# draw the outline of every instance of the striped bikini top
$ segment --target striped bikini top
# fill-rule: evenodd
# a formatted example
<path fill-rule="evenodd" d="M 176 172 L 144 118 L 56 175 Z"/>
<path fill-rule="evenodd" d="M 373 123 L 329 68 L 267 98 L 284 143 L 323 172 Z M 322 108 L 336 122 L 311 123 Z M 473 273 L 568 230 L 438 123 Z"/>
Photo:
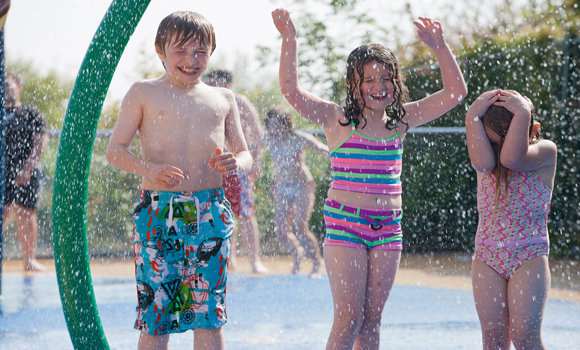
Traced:
<path fill-rule="evenodd" d="M 395 124 L 396 134 L 388 139 L 375 139 L 367 137 L 358 132 L 353 124 L 353 130 L 347 139 L 330 153 L 331 171 L 333 179 L 330 185 L 332 189 L 369 194 L 398 195 L 402 193 L 400 178 L 402 167 L 403 146 L 400 138 L 398 124 Z"/>

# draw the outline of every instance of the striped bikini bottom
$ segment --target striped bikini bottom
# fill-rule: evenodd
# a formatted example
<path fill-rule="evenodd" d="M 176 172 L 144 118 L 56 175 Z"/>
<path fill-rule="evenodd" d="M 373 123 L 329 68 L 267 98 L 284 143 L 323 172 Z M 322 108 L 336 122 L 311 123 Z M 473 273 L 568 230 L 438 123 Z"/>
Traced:
<path fill-rule="evenodd" d="M 326 225 L 326 235 L 324 243 L 325 246 L 337 246 L 355 248 L 363 248 L 369 250 L 385 250 L 402 251 L 402 232 L 400 223 L 402 216 L 402 209 L 381 209 L 351 206 L 343 204 L 333 200 L 327 199 L 324 206 L 324 217 Z"/>

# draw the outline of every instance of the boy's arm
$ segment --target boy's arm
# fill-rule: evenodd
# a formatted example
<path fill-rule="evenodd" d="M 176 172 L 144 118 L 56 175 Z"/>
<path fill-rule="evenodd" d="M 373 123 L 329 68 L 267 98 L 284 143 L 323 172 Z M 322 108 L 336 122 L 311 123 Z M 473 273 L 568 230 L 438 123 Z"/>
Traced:
<path fill-rule="evenodd" d="M 261 176 L 262 143 L 263 129 L 256 109 L 246 96 L 241 95 L 237 95 L 236 99 L 239 109 L 240 119 L 244 121 L 245 127 L 244 132 L 250 153 L 253 159 L 253 165 L 250 172 L 252 177 L 257 178 Z"/>
<path fill-rule="evenodd" d="M 150 178 L 165 187 L 170 188 L 177 186 L 184 178 L 183 172 L 179 169 L 173 166 L 166 164 L 157 164 L 146 161 L 134 155 L 129 149 L 129 147 L 141 123 L 143 116 L 143 111 L 140 87 L 138 83 L 133 85 L 123 100 L 120 110 L 118 119 L 116 123 L 106 151 L 106 155 L 108 162 L 123 171 L 136 174 Z"/>
<path fill-rule="evenodd" d="M 432 49 L 439 64 L 443 83 L 443 89 L 421 100 L 412 102 L 405 104 L 408 117 L 409 128 L 411 128 L 422 125 L 439 117 L 457 105 L 467 95 L 467 88 L 459 67 L 451 51 L 444 38 L 441 24 L 437 21 L 433 21 L 429 18 L 419 17 L 420 21 L 414 22 L 418 29 L 417 33 L 422 41 Z"/>
<path fill-rule="evenodd" d="M 224 175 L 237 173 L 239 171 L 246 172 L 250 171 L 252 164 L 252 158 L 247 146 L 242 130 L 239 113 L 234 94 L 230 90 L 224 89 L 220 89 L 224 93 L 229 105 L 229 111 L 225 121 L 225 141 L 228 152 L 224 153 L 220 148 L 215 148 L 216 156 L 212 157 L 209 162 L 210 167 Z"/>
<path fill-rule="evenodd" d="M 301 137 L 304 143 L 305 147 L 309 148 L 316 153 L 321 155 L 329 159 L 329 149 L 327 145 L 321 142 L 314 136 L 310 134 L 304 132 L 298 131 L 294 132 Z"/>
<path fill-rule="evenodd" d="M 515 91 L 501 91 L 500 96 L 495 105 L 502 106 L 514 114 L 504 141 L 500 157 L 500 161 L 506 168 L 518 171 L 530 171 L 545 167 L 555 167 L 556 163 L 557 148 L 555 144 L 548 140 L 541 140 L 534 144 L 530 144 L 529 130 L 533 106 L 530 100 Z"/>
<path fill-rule="evenodd" d="M 319 125 L 323 126 L 328 125 L 328 121 L 333 119 L 338 111 L 342 110 L 341 107 L 331 102 L 324 100 L 301 88 L 298 79 L 297 64 L 297 52 L 296 29 L 290 17 L 290 12 L 285 9 L 277 9 L 272 12 L 273 21 L 275 25 L 282 37 L 282 42 L 279 73 L 280 87 L 282 93 L 291 106 L 299 112 L 302 116 Z"/>
<path fill-rule="evenodd" d="M 484 173 L 490 172 L 495 168 L 496 162 L 496 155 L 495 155 L 481 119 L 489 107 L 497 101 L 499 90 L 492 90 L 484 93 L 478 97 L 471 106 L 466 115 L 465 121 L 467 142 L 468 150 L 472 165 L 476 171 Z"/>
<path fill-rule="evenodd" d="M 33 135 L 33 146 L 32 151 L 29 157 L 24 164 L 16 176 L 14 181 L 17 186 L 24 186 L 29 182 L 32 172 L 36 166 L 40 161 L 47 147 L 48 143 L 48 135 L 44 132 L 38 132 Z"/>

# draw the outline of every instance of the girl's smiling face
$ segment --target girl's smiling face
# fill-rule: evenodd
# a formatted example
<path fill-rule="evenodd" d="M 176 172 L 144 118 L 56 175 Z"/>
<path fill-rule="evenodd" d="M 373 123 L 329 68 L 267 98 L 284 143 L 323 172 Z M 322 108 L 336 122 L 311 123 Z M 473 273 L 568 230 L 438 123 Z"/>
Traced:
<path fill-rule="evenodd" d="M 366 104 L 366 108 L 372 110 L 385 110 L 393 101 L 394 84 L 392 78 L 391 72 L 382 64 L 376 61 L 371 61 L 363 67 L 364 75 L 362 85 L 360 85 L 359 98 L 362 97 Z"/>

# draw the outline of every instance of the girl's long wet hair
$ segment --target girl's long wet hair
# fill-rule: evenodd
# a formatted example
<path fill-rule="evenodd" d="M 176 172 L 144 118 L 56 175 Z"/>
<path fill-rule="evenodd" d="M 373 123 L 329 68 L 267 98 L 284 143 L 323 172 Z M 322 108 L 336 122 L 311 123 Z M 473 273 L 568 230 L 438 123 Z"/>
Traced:
<path fill-rule="evenodd" d="M 514 115 L 504 107 L 491 105 L 481 119 L 485 127 L 495 132 L 500 138 L 499 144 L 492 142 L 491 145 L 496 157 L 496 165 L 492 172 L 494 175 L 496 180 L 495 203 L 495 207 L 497 208 L 501 186 L 503 182 L 507 200 L 508 179 L 514 172 L 513 170 L 506 168 L 501 164 L 500 156 L 505 139 Z M 529 130 L 530 144 L 535 144 L 542 138 L 539 131 L 532 137 L 534 125 L 534 112 L 532 110 Z"/>
<path fill-rule="evenodd" d="M 404 83 L 402 71 L 395 56 L 391 50 L 380 44 L 365 44 L 358 47 L 351 52 L 347 60 L 347 74 L 346 78 L 347 90 L 347 95 L 345 103 L 345 112 L 348 121 L 344 123 L 340 122 L 341 126 L 346 126 L 350 125 L 352 120 L 356 128 L 364 120 L 361 130 L 366 124 L 366 119 L 363 112 L 366 106 L 366 102 L 360 93 L 362 85 L 364 81 L 364 66 L 374 61 L 379 64 L 383 64 L 389 72 L 394 86 L 393 101 L 385 110 L 388 119 L 385 125 L 387 129 L 391 130 L 395 127 L 395 123 L 401 122 L 409 128 L 408 123 L 403 120 L 406 114 L 403 104 L 408 100 L 408 90 Z"/>

